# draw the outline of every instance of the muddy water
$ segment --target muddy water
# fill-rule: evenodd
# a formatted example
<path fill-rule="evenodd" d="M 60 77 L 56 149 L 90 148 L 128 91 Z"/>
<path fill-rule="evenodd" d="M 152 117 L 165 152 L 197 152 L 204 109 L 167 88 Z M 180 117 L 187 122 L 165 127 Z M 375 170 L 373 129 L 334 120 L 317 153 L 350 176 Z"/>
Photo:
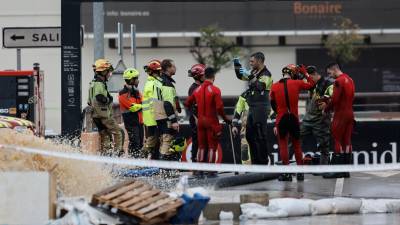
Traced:
<path fill-rule="evenodd" d="M 0 171 L 51 171 L 56 178 L 59 196 L 67 197 L 72 196 L 84 196 L 88 197 L 102 189 L 111 185 L 116 181 L 111 172 L 111 168 L 108 166 L 89 162 L 47 157 L 35 154 L 27 154 L 13 151 L 9 149 L 0 149 Z M 81 149 L 72 147 L 66 144 L 60 144 L 34 136 L 28 133 L 19 133 L 15 131 L 7 129 L 0 129 L 0 144 L 11 145 L 16 145 L 28 147 L 37 148 L 55 151 L 70 152 L 83 152 Z"/>

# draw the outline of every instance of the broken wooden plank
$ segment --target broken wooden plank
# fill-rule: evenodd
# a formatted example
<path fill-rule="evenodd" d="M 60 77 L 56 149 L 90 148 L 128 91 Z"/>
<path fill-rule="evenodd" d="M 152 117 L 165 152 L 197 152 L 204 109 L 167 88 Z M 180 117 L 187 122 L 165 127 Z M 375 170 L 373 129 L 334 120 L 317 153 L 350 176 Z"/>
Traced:
<path fill-rule="evenodd" d="M 150 206 L 150 204 L 155 203 L 160 200 L 164 199 L 168 197 L 168 195 L 164 193 L 161 193 L 151 198 L 138 203 L 139 204 L 132 205 L 134 206 L 129 207 L 129 210 L 132 211 L 137 210 L 141 208 Z"/>
<path fill-rule="evenodd" d="M 146 214 L 146 213 L 158 208 L 159 207 L 165 204 L 174 200 L 174 199 L 168 197 L 168 198 L 163 199 L 156 202 L 152 204 L 147 207 L 143 208 L 139 210 L 138 209 L 138 213 L 145 214 Z"/>
<path fill-rule="evenodd" d="M 113 199 L 111 202 L 115 204 L 120 204 L 120 203 L 128 200 L 133 197 L 141 194 L 147 191 L 152 189 L 153 188 L 149 185 L 145 184 L 143 186 L 138 189 L 135 189 L 125 193 L 117 198 Z"/>
<path fill-rule="evenodd" d="M 145 220 L 149 220 L 153 218 L 169 211 L 176 210 L 176 208 L 177 208 L 183 204 L 184 203 L 180 200 L 176 200 L 175 202 L 168 204 L 160 206 L 158 209 L 148 214 L 145 214 Z"/>
<path fill-rule="evenodd" d="M 98 196 L 105 195 L 114 191 L 124 186 L 126 186 L 136 182 L 137 182 L 139 181 L 132 180 L 128 180 L 120 183 L 107 188 L 95 194 L 94 195 L 94 196 Z"/>
<path fill-rule="evenodd" d="M 146 183 L 138 181 L 131 181 L 129 182 L 124 182 L 125 186 L 120 184 L 107 189 L 107 191 L 103 191 L 93 196 L 93 199 L 99 203 L 107 203 L 110 207 L 108 210 L 115 208 L 128 215 L 130 215 L 138 219 L 139 223 L 143 225 L 148 224 L 162 223 L 168 221 L 172 216 L 176 215 L 177 209 L 179 206 L 183 204 L 181 200 L 170 198 L 169 195 L 161 191 Z"/>
<path fill-rule="evenodd" d="M 177 210 L 172 210 L 174 211 L 171 211 L 164 213 L 164 215 L 156 217 L 152 218 L 154 219 L 146 220 L 142 220 L 140 223 L 140 225 L 148 225 L 161 224 L 159 223 L 167 221 L 171 218 L 176 215 Z"/>
<path fill-rule="evenodd" d="M 100 196 L 105 195 L 109 193 L 114 191 L 119 188 L 130 184 L 138 181 L 132 180 L 128 180 L 126 181 L 125 181 L 107 188 L 97 193 L 92 196 L 91 204 L 94 205 L 95 205 L 99 204 L 99 200 Z"/>
<path fill-rule="evenodd" d="M 127 186 L 122 187 L 110 193 L 99 197 L 101 201 L 102 200 L 105 201 L 110 200 L 121 195 L 134 188 L 135 188 L 145 185 L 141 182 L 136 182 Z"/>
<path fill-rule="evenodd" d="M 145 192 L 142 194 L 129 200 L 122 203 L 119 205 L 123 208 L 129 208 L 129 206 L 130 206 L 145 199 L 149 198 L 160 193 L 162 191 L 154 189 L 153 190 Z"/>

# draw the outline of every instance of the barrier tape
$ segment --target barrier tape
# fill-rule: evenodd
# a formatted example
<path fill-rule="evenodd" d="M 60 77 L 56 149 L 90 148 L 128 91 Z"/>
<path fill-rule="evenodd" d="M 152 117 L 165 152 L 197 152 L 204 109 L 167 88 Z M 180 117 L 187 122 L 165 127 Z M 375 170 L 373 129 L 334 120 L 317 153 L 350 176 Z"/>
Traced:
<path fill-rule="evenodd" d="M 370 172 L 377 171 L 400 170 L 400 163 L 369 164 L 359 165 L 300 165 L 302 166 L 294 165 L 287 166 L 283 165 L 262 165 L 218 164 L 200 163 L 178 162 L 155 160 L 124 158 L 117 158 L 105 156 L 90 155 L 86 154 L 43 150 L 34 148 L 11 145 L 0 145 L 0 148 L 13 150 L 33 154 L 39 154 L 44 156 L 61 158 L 109 164 L 140 167 L 154 167 L 168 169 L 208 171 L 229 172 L 234 172 L 269 173 L 317 173 L 340 172 Z"/>

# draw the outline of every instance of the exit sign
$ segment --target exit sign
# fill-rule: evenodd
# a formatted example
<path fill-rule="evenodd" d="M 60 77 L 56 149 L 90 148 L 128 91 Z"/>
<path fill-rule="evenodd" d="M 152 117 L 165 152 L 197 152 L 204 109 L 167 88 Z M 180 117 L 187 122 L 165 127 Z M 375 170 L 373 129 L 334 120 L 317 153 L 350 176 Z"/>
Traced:
<path fill-rule="evenodd" d="M 61 47 L 61 27 L 7 27 L 3 29 L 3 48 L 33 48 L 54 47 Z"/>

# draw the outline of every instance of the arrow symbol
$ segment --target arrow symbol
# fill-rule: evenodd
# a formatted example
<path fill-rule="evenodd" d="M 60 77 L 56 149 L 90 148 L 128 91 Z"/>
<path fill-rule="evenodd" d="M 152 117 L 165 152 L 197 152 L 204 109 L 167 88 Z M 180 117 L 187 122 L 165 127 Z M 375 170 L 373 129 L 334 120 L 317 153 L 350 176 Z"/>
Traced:
<path fill-rule="evenodd" d="M 23 39 L 26 37 L 24 36 L 17 36 L 15 33 L 12 37 L 11 35 L 11 39 L 15 41 L 19 39 Z"/>

